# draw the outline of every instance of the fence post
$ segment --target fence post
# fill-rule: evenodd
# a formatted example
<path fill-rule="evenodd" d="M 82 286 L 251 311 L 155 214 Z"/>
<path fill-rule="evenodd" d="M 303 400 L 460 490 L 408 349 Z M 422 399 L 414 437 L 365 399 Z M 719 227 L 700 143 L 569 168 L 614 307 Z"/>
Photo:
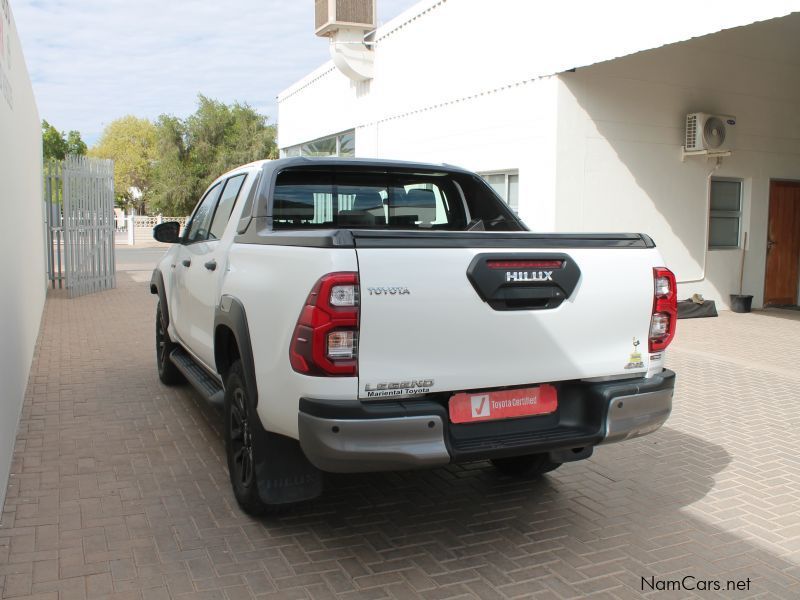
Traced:
<path fill-rule="evenodd" d="M 132 214 L 127 217 L 128 221 L 128 245 L 135 245 L 135 218 L 133 214 Z"/>

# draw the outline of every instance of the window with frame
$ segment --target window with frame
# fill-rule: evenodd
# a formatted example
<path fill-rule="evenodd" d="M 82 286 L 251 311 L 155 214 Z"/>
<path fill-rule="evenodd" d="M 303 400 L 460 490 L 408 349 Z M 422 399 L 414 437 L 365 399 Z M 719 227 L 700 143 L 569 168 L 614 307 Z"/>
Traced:
<path fill-rule="evenodd" d="M 349 130 L 335 135 L 328 136 L 315 140 L 301 144 L 281 149 L 281 157 L 294 157 L 298 156 L 319 157 L 335 156 L 342 157 L 351 157 L 355 156 L 355 135 L 353 130 Z"/>
<path fill-rule="evenodd" d="M 241 174 L 229 178 L 226 182 L 213 218 L 209 232 L 209 239 L 217 239 L 221 238 L 228 222 L 238 195 L 246 178 L 246 174 Z"/>
<path fill-rule="evenodd" d="M 519 186 L 519 173 L 515 170 L 509 170 L 510 171 L 480 173 L 481 176 L 507 204 L 513 211 L 518 212 Z"/>
<path fill-rule="evenodd" d="M 709 249 L 734 249 L 739 247 L 740 243 L 741 218 L 742 214 L 742 180 L 714 178 L 710 182 L 709 243 Z"/>
<path fill-rule="evenodd" d="M 274 189 L 272 214 L 274 229 L 322 228 L 417 229 L 441 229 L 462 230 L 466 225 L 466 217 L 458 186 L 447 175 L 427 174 L 394 174 L 366 172 L 337 173 L 297 170 L 290 170 L 279 174 Z"/>
<path fill-rule="evenodd" d="M 197 207 L 191 219 L 187 232 L 185 240 L 186 243 L 192 243 L 208 239 L 209 229 L 216 205 L 222 190 L 222 183 L 218 183 L 206 192 L 206 194 Z"/>

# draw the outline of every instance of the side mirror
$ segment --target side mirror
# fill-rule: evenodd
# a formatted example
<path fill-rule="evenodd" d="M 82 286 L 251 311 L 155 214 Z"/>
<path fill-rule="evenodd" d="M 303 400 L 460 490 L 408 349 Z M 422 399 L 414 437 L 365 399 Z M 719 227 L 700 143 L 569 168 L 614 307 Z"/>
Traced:
<path fill-rule="evenodd" d="M 164 243 L 176 243 L 180 241 L 180 223 L 176 222 L 165 222 L 155 226 L 153 229 L 153 236 L 155 240 Z"/>

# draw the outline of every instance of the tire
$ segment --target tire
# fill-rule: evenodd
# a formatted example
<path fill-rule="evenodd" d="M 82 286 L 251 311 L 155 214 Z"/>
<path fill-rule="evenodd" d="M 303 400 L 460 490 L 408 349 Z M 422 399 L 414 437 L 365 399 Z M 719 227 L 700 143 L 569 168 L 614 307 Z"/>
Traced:
<path fill-rule="evenodd" d="M 157 307 L 156 320 L 155 324 L 156 330 L 156 354 L 159 379 L 166 385 L 172 386 L 182 383 L 186 380 L 169 357 L 171 353 L 177 346 L 170 338 L 166 326 L 161 304 L 159 300 Z"/>
<path fill-rule="evenodd" d="M 504 458 L 492 459 L 491 462 L 498 471 L 503 474 L 515 477 L 532 478 L 538 477 L 554 470 L 561 466 L 562 463 L 551 462 L 547 454 L 533 454 L 520 456 Z"/>
<path fill-rule="evenodd" d="M 256 438 L 253 434 L 253 428 L 261 424 L 256 422 L 258 418 L 251 409 L 241 361 L 237 359 L 231 366 L 226 376 L 224 409 L 225 417 L 225 445 L 230 479 L 236 501 L 244 512 L 252 516 L 260 516 L 274 511 L 274 507 L 263 502 L 259 496 L 257 475 L 255 465 L 255 446 Z"/>

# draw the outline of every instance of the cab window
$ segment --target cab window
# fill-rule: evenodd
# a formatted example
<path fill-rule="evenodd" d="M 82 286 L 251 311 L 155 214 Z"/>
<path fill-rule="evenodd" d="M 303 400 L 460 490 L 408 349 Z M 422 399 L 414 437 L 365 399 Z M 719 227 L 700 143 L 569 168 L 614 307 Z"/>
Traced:
<path fill-rule="evenodd" d="M 216 204 L 222 190 L 222 184 L 218 183 L 208 191 L 196 209 L 186 234 L 185 243 L 192 243 L 208 239 L 209 229 Z"/>
<path fill-rule="evenodd" d="M 229 178 L 226 182 L 214 215 L 209 232 L 208 240 L 220 239 L 230 218 L 237 197 L 246 178 L 246 173 Z"/>

